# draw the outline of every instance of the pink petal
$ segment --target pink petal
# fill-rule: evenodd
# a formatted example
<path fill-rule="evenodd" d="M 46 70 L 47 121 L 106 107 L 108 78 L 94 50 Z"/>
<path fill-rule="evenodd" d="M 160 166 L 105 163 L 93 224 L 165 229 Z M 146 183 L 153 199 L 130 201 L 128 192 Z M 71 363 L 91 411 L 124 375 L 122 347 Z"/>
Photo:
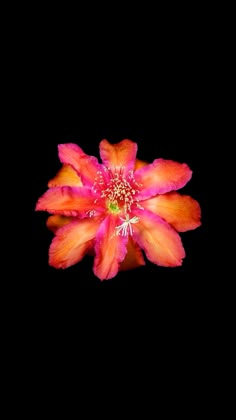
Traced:
<path fill-rule="evenodd" d="M 120 263 L 124 260 L 126 253 L 127 236 L 116 235 L 116 228 L 120 223 L 120 219 L 116 216 L 112 215 L 108 215 L 101 224 L 97 232 L 95 246 L 95 253 L 96 255 L 94 261 L 94 274 L 101 280 L 105 280 L 113 278 L 118 272 Z"/>
<path fill-rule="evenodd" d="M 185 252 L 179 235 L 172 227 L 158 216 L 151 212 L 146 210 L 141 210 L 137 209 L 134 213 L 139 219 L 139 223 L 133 224 L 134 238 L 140 247 L 144 249 L 147 257 L 150 261 L 158 265 L 163 266 L 173 267 L 182 265 L 182 260 L 185 256 Z"/>
<path fill-rule="evenodd" d="M 97 158 L 85 154 L 80 147 L 72 143 L 66 144 L 59 144 L 58 146 L 59 158 L 62 163 L 71 165 L 81 178 L 83 184 L 87 186 L 93 186 L 98 171 L 102 171 L 103 169 L 101 165 L 98 162 Z"/>
<path fill-rule="evenodd" d="M 94 212 L 99 213 L 104 211 L 104 206 L 102 201 L 95 202 L 97 195 L 88 188 L 86 187 L 69 187 L 66 186 L 62 187 L 55 187 L 48 190 L 38 201 L 36 205 L 36 210 L 47 211 L 53 214 L 60 214 L 66 216 L 77 216 L 84 217 L 89 216 L 91 211 Z"/>
<path fill-rule="evenodd" d="M 140 191 L 138 196 L 139 200 L 143 200 L 149 198 L 158 194 L 163 194 L 170 191 L 179 189 L 183 187 L 190 179 L 192 175 L 192 171 L 190 169 L 187 164 L 182 164 L 169 160 L 160 159 L 156 159 L 153 163 L 143 167 L 135 171 L 135 178 L 138 183 L 141 184 Z"/>
<path fill-rule="evenodd" d="M 116 144 L 111 144 L 105 139 L 100 142 L 100 154 L 103 164 L 114 172 L 116 168 L 117 169 L 123 168 L 124 174 L 125 176 L 129 171 L 134 169 L 135 161 L 137 150 L 137 144 L 131 141 L 132 140 L 125 139 L 120 142 Z"/>
<path fill-rule="evenodd" d="M 59 158 L 62 163 L 71 165 L 78 173 L 79 171 L 79 161 L 81 157 L 86 156 L 87 156 L 83 151 L 77 144 L 71 143 L 68 143 L 64 144 L 59 144 L 58 146 L 58 150 Z"/>
<path fill-rule="evenodd" d="M 79 262 L 90 249 L 97 230 L 101 221 L 101 218 L 85 218 L 87 219 L 78 220 L 78 219 L 64 226 L 57 231 L 54 239 L 53 239 L 49 249 L 49 264 L 56 268 L 66 268 L 75 264 Z"/>
<path fill-rule="evenodd" d="M 182 232 L 194 229 L 201 225 L 200 216 L 201 218 L 201 210 L 198 202 L 189 196 L 180 194 L 176 192 L 171 192 L 166 194 L 160 195 L 156 197 L 151 198 L 142 202 L 142 206 L 147 209 L 157 214 L 174 227 L 178 231 Z"/>

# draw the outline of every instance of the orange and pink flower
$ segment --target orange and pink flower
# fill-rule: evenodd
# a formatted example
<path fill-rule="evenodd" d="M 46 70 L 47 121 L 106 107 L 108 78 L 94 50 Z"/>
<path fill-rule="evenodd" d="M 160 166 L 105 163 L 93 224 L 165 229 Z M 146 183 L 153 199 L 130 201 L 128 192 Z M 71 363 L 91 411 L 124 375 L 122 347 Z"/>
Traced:
<path fill-rule="evenodd" d="M 47 221 L 47 225 L 55 234 L 49 249 L 49 264 L 56 268 L 67 268 L 77 263 L 88 253 L 94 255 L 93 273 L 101 280 L 111 279 L 121 270 L 126 270 L 145 265 L 144 252 L 150 261 L 160 266 L 173 267 L 182 265 L 182 261 L 185 256 L 185 252 L 178 232 L 184 232 L 199 227 L 201 212 L 198 202 L 187 195 L 181 195 L 175 191 L 185 186 L 192 176 L 192 172 L 186 164 L 181 164 L 170 160 L 156 159 L 151 165 L 136 159 L 137 144 L 127 139 L 117 144 L 111 144 L 106 140 L 100 141 L 100 155 L 102 163 L 98 162 L 97 158 L 85 154 L 79 146 L 71 143 L 58 145 L 59 157 L 63 167 L 48 184 L 49 190 L 37 201 L 36 210 L 46 211 L 51 214 Z"/>

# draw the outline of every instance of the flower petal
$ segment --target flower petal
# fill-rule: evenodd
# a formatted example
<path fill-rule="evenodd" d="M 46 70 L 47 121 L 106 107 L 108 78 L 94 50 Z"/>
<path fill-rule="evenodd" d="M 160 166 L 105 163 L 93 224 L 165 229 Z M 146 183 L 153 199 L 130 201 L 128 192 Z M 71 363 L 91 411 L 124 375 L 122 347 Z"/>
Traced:
<path fill-rule="evenodd" d="M 172 227 L 158 216 L 147 210 L 141 210 L 137 209 L 134 213 L 139 218 L 139 222 L 133 225 L 133 230 L 134 238 L 140 247 L 144 249 L 147 257 L 150 261 L 158 265 L 173 267 L 182 265 L 182 260 L 185 256 L 185 252 L 179 235 Z"/>
<path fill-rule="evenodd" d="M 139 159 L 136 159 L 135 162 L 135 171 L 143 167 L 148 165 L 148 163 Z"/>
<path fill-rule="evenodd" d="M 101 224 L 97 232 L 95 246 L 95 251 L 94 268 L 93 266 L 94 274 L 101 280 L 105 280 L 113 278 L 117 273 L 119 269 L 119 265 L 124 259 L 127 251 L 126 246 L 128 237 L 126 236 L 116 235 L 116 226 L 118 226 L 120 222 L 118 217 L 113 215 L 108 215 Z"/>
<path fill-rule="evenodd" d="M 48 187 L 50 188 L 60 186 L 82 186 L 82 183 L 80 178 L 76 171 L 69 165 L 64 164 L 60 170 L 58 172 L 55 177 L 48 182 Z"/>
<path fill-rule="evenodd" d="M 53 214 L 60 214 L 66 216 L 76 216 L 85 217 L 90 215 L 89 211 L 90 212 L 104 212 L 103 202 L 101 200 L 95 204 L 95 202 L 97 195 L 88 188 L 86 187 L 69 187 L 66 186 L 62 187 L 55 187 L 48 190 L 38 201 L 36 205 L 36 210 L 47 211 Z"/>
<path fill-rule="evenodd" d="M 102 166 L 98 162 L 97 158 L 85 154 L 81 148 L 75 144 L 71 143 L 66 144 L 59 144 L 58 146 L 59 158 L 62 163 L 71 165 L 74 169 L 80 176 L 83 184 L 87 186 L 93 186 L 98 171 L 102 171 L 103 170 Z"/>
<path fill-rule="evenodd" d="M 82 156 L 86 156 L 86 155 L 83 151 L 77 144 L 71 143 L 67 143 L 63 144 L 59 144 L 58 147 L 58 153 L 60 161 L 63 163 L 71 165 L 78 173 L 79 171 L 79 161 Z"/>
<path fill-rule="evenodd" d="M 127 253 L 123 262 L 121 262 L 119 270 L 121 271 L 133 269 L 138 267 L 141 266 L 145 265 L 145 261 L 143 256 L 142 251 L 135 241 L 129 236 L 128 242 L 127 245 Z"/>
<path fill-rule="evenodd" d="M 90 249 L 97 230 L 101 221 L 99 217 L 95 218 L 88 218 L 80 220 L 76 220 L 64 226 L 58 230 L 54 239 L 53 239 L 49 249 L 49 264 L 56 268 L 66 268 L 75 264 L 79 262 Z"/>
<path fill-rule="evenodd" d="M 137 144 L 131 141 L 132 140 L 125 139 L 120 142 L 116 144 L 111 144 L 105 139 L 100 142 L 100 154 L 103 164 L 107 167 L 114 171 L 115 168 L 123 168 L 124 174 L 125 176 L 129 171 L 134 169 L 135 161 L 137 150 Z"/>
<path fill-rule="evenodd" d="M 143 207 L 157 214 L 163 218 L 177 230 L 182 232 L 194 229 L 201 225 L 200 216 L 201 218 L 201 209 L 199 203 L 195 200 L 189 196 L 185 195 L 181 195 L 175 191 L 170 193 L 166 194 L 155 197 L 142 202 Z"/>
<path fill-rule="evenodd" d="M 52 215 L 48 217 L 46 224 L 48 228 L 49 229 L 53 232 L 56 233 L 58 229 L 74 220 L 74 218 L 72 217 L 67 217 L 59 215 L 55 214 L 57 215 Z"/>
<path fill-rule="evenodd" d="M 169 160 L 160 159 L 156 159 L 153 163 L 143 167 L 139 169 L 135 172 L 135 179 L 140 185 L 141 183 L 140 192 L 138 197 L 140 201 L 141 200 L 149 198 L 158 194 L 162 194 L 173 190 L 177 190 L 183 187 L 190 179 L 192 175 L 192 171 L 190 169 L 187 164 L 182 164 Z"/>

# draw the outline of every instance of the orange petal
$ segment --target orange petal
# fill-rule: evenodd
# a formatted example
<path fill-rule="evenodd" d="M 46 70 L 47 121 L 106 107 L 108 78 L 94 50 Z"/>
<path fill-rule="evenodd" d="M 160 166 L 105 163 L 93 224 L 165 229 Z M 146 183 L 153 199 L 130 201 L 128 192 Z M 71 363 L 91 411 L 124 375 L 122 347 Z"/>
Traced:
<path fill-rule="evenodd" d="M 135 170 L 137 170 L 147 165 L 148 165 L 148 163 L 139 159 L 136 159 L 135 164 Z"/>
<path fill-rule="evenodd" d="M 96 197 L 95 193 L 90 190 L 92 189 L 85 187 L 69 187 L 66 186 L 62 187 L 55 187 L 48 190 L 38 201 L 36 206 L 36 210 L 47 211 L 53 214 L 60 214 L 66 216 L 79 216 L 84 217 L 89 215 L 89 212 L 103 212 L 104 210 L 103 203 L 100 199 L 99 203 L 95 203 Z"/>
<path fill-rule="evenodd" d="M 72 217 L 67 217 L 59 215 L 53 215 L 48 217 L 46 224 L 48 228 L 49 229 L 53 232 L 56 233 L 58 229 L 74 220 Z"/>
<path fill-rule="evenodd" d="M 131 237 L 129 237 L 127 245 L 127 253 L 124 260 L 121 262 L 119 270 L 121 271 L 133 269 L 146 264 L 141 250 L 139 246 L 135 243 Z"/>
<path fill-rule="evenodd" d="M 181 195 L 175 191 L 170 193 L 161 195 L 142 202 L 142 206 L 157 214 L 163 218 L 177 230 L 182 232 L 194 229 L 201 225 L 200 216 L 201 218 L 201 211 L 199 203 L 195 200 L 189 196 L 185 195 Z"/>
<path fill-rule="evenodd" d="M 63 165 L 61 169 L 60 169 L 55 177 L 48 182 L 48 187 L 50 188 L 60 186 L 82 186 L 82 183 L 80 178 L 75 170 L 69 165 Z"/>
<path fill-rule="evenodd" d="M 118 272 L 120 263 L 124 260 L 126 253 L 127 236 L 116 235 L 116 228 L 120 223 L 120 219 L 116 216 L 112 215 L 108 215 L 101 224 L 97 232 L 95 246 L 95 253 L 96 255 L 94 261 L 94 274 L 101 280 L 105 280 L 113 278 Z"/>
<path fill-rule="evenodd" d="M 137 144 L 127 139 L 123 140 L 116 144 L 111 144 L 105 139 L 100 142 L 100 154 L 102 161 L 105 166 L 110 168 L 113 170 L 116 168 L 123 168 L 125 174 L 134 169 L 135 161 L 137 150 Z"/>
<path fill-rule="evenodd" d="M 182 265 L 182 260 L 185 256 L 185 252 L 179 235 L 171 226 L 158 216 L 147 210 L 141 210 L 137 209 L 134 213 L 139 218 L 139 222 L 133 225 L 134 237 L 140 247 L 143 248 L 148 259 L 157 265 L 173 267 Z"/>
<path fill-rule="evenodd" d="M 88 219 L 75 220 L 59 229 L 57 232 L 55 237 L 52 241 L 51 245 L 49 249 L 49 264 L 56 268 L 66 268 L 75 264 L 78 263 L 91 248 L 91 244 L 96 234 L 96 232 L 101 222 L 101 218 L 86 218 Z"/>
<path fill-rule="evenodd" d="M 103 170 L 102 166 L 98 162 L 97 158 L 85 154 L 81 148 L 75 144 L 71 143 L 66 144 L 59 144 L 58 146 L 59 158 L 62 163 L 71 165 L 81 178 L 82 183 L 87 186 L 93 186 L 96 177 L 98 172 Z"/>
<path fill-rule="evenodd" d="M 192 171 L 190 169 L 187 164 L 182 164 L 169 160 L 160 159 L 156 159 L 153 163 L 143 167 L 135 171 L 135 178 L 138 183 L 141 184 L 140 191 L 138 198 L 142 200 L 149 198 L 158 194 L 163 194 L 170 191 L 179 189 L 183 187 L 190 179 L 192 175 Z"/>

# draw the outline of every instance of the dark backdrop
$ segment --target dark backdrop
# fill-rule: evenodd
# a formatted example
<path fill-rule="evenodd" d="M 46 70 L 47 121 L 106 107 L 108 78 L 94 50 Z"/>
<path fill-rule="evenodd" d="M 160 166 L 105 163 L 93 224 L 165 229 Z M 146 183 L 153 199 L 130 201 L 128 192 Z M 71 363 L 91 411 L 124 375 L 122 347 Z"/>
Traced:
<path fill-rule="evenodd" d="M 182 13 L 183 22 L 173 14 L 171 23 L 169 10 L 161 27 L 162 16 L 150 13 L 137 19 L 132 12 L 124 24 L 126 13 L 122 11 L 122 18 L 113 29 L 114 20 L 100 15 L 97 20 L 94 10 L 89 14 L 86 28 L 82 28 L 82 19 L 75 15 L 75 22 L 68 21 L 68 30 L 64 17 L 58 20 L 55 9 L 50 17 L 47 13 L 35 28 L 31 18 L 32 29 L 26 31 L 27 65 L 23 68 L 24 76 L 20 80 L 19 110 L 21 125 L 14 122 L 19 135 L 16 140 L 27 166 L 19 157 L 20 169 L 16 176 L 26 173 L 25 184 L 14 183 L 14 194 L 20 197 L 13 206 L 23 233 L 10 245 L 18 258 L 17 263 L 12 259 L 8 267 L 11 279 L 8 283 L 14 292 L 13 317 L 18 334 L 12 347 L 23 371 L 25 366 L 22 360 L 26 360 L 34 380 L 41 376 L 43 390 L 47 384 L 49 368 L 54 367 L 56 380 L 61 377 L 63 363 L 67 371 L 75 373 L 76 367 L 85 368 L 89 397 L 94 377 L 87 372 L 98 367 L 102 370 L 96 377 L 100 385 L 104 375 L 104 365 L 115 366 L 118 372 L 125 360 L 131 368 L 130 375 L 136 381 L 140 374 L 140 365 L 148 377 L 146 381 L 137 381 L 142 393 L 153 371 L 154 383 L 159 376 L 159 369 L 164 369 L 164 380 L 159 379 L 161 390 L 165 381 L 169 386 L 175 376 L 174 387 L 179 390 L 179 379 L 183 379 L 192 394 L 198 397 L 206 382 L 206 399 L 209 389 L 206 373 L 214 379 L 217 374 L 218 359 L 214 363 L 215 346 L 207 346 L 221 324 L 222 301 L 216 297 L 218 263 L 210 245 L 209 219 L 216 219 L 215 213 L 210 210 L 210 192 L 217 186 L 213 179 L 212 163 L 215 159 L 218 121 L 215 116 L 218 91 L 212 52 L 219 47 L 208 24 L 213 18 L 211 13 L 205 25 L 205 12 L 200 12 L 202 18 L 193 24 L 193 14 Z M 182 267 L 174 268 L 159 267 L 147 261 L 146 266 L 130 271 L 120 273 L 112 280 L 101 282 L 93 274 L 91 257 L 86 257 L 77 265 L 64 270 L 57 270 L 48 266 L 48 249 L 53 236 L 46 226 L 47 213 L 34 211 L 38 198 L 46 191 L 48 180 L 52 178 L 60 167 L 57 151 L 58 143 L 75 142 L 87 153 L 98 157 L 98 146 L 103 137 L 114 143 L 128 137 L 138 144 L 138 158 L 151 162 L 158 157 L 187 163 L 193 171 L 192 179 L 180 192 L 190 195 L 200 202 L 202 210 L 202 226 L 195 230 L 180 234 L 186 251 Z M 107 401 L 107 391 L 110 387 L 110 378 L 106 378 L 105 386 L 97 386 L 95 390 L 102 389 L 102 402 Z M 18 213 L 26 210 L 23 192 L 27 194 L 27 219 L 24 224 Z M 20 52 L 15 72 L 20 75 L 20 66 L 24 58 Z M 191 386 L 191 380 L 195 382 L 200 385 L 196 395 Z M 122 386 L 121 397 L 128 370 L 125 369 L 121 382 Z M 188 374 L 183 378 L 183 365 Z M 22 359 L 19 350 L 20 346 L 24 355 Z M 80 378 L 80 371 L 73 379 Z M 15 216 L 12 223 L 15 230 Z"/>
<path fill-rule="evenodd" d="M 142 87 L 136 85 L 128 73 L 125 87 L 113 86 L 109 89 L 99 85 L 99 81 L 89 83 L 88 90 L 81 96 L 74 75 L 72 84 L 55 87 L 47 85 L 39 95 L 40 106 L 36 107 L 35 123 L 32 127 L 30 150 L 32 169 L 31 177 L 32 187 L 32 228 L 33 238 L 31 268 L 32 276 L 37 275 L 38 286 L 47 290 L 70 289 L 79 294 L 85 289 L 95 290 L 97 289 L 148 290 L 158 294 L 158 289 L 164 285 L 182 291 L 190 289 L 193 294 L 195 289 L 199 294 L 199 287 L 206 288 L 203 274 L 207 267 L 207 189 L 206 185 L 207 157 L 206 149 L 209 138 L 209 128 L 206 123 L 207 116 L 206 101 L 199 82 L 180 74 L 176 82 L 170 76 L 159 74 L 155 84 L 142 81 Z M 148 262 L 146 266 L 126 273 L 122 272 L 113 280 L 101 282 L 93 276 L 91 258 L 87 257 L 80 264 L 65 270 L 57 270 L 48 266 L 47 259 L 48 248 L 52 237 L 45 224 L 48 214 L 44 212 L 34 212 L 34 207 L 37 200 L 46 189 L 48 180 L 52 178 L 61 166 L 57 153 L 57 144 L 71 142 L 76 143 L 87 153 L 98 157 L 99 142 L 106 137 L 112 143 L 119 142 L 126 137 L 138 143 L 138 157 L 150 162 L 159 157 L 187 163 L 193 171 L 192 179 L 180 192 L 188 194 L 199 201 L 202 208 L 202 226 L 198 229 L 181 234 L 187 255 L 181 268 L 160 268 Z M 83 85 L 83 77 L 79 84 Z"/>
<path fill-rule="evenodd" d="M 208 219 L 209 213 L 209 187 L 208 174 L 212 140 L 214 81 L 211 60 L 210 40 L 201 39 L 195 31 L 188 37 L 179 30 L 178 36 L 165 34 L 164 38 L 150 36 L 142 40 L 141 32 L 137 38 L 129 36 L 120 43 L 119 37 L 111 44 L 94 39 L 88 46 L 84 39 L 78 40 L 78 44 L 59 42 L 45 44 L 45 49 L 33 54 L 31 66 L 29 70 L 28 123 L 29 140 L 27 144 L 27 152 L 30 156 L 30 246 L 27 252 L 29 264 L 29 278 L 26 289 L 31 291 L 33 297 L 32 302 L 42 302 L 48 309 L 54 305 L 58 307 L 77 308 L 77 298 L 81 305 L 86 295 L 88 299 L 95 295 L 110 300 L 111 293 L 116 301 L 127 296 L 131 302 L 138 302 L 142 305 L 154 308 L 169 302 L 167 306 L 196 308 L 198 316 L 212 291 L 212 278 L 208 275 L 210 268 Z M 199 201 L 202 209 L 202 226 L 198 229 L 181 234 L 186 253 L 182 268 L 164 268 L 156 266 L 148 261 L 144 267 L 131 271 L 119 273 L 113 280 L 101 282 L 93 275 L 91 257 L 86 257 L 77 265 L 65 270 L 57 270 L 48 266 L 48 249 L 53 235 L 46 227 L 47 212 L 34 212 L 37 199 L 46 191 L 48 180 L 53 177 L 60 167 L 57 151 L 58 143 L 75 142 L 87 153 L 98 157 L 98 146 L 103 137 L 114 143 L 128 138 L 138 143 L 138 157 L 149 162 L 161 157 L 187 163 L 193 171 L 192 179 L 180 192 L 188 194 Z"/>

